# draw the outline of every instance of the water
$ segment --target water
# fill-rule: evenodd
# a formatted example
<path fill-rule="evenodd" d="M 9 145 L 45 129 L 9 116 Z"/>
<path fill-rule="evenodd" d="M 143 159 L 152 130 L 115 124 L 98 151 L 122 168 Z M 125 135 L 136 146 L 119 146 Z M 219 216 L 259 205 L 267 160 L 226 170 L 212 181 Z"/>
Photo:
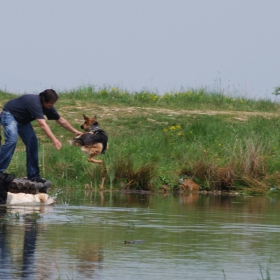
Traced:
<path fill-rule="evenodd" d="M 228 196 L 186 195 L 179 196 L 154 194 L 140 194 L 80 192 L 76 191 L 69 193 L 61 193 L 56 206 L 27 207 L 0 207 L 0 214 L 0 279 L 150 279 L 272 279 L 280 279 L 280 244 L 279 240 L 280 230 L 280 198 Z M 144 240 L 144 243 L 134 244 L 124 244 L 124 241 Z"/>

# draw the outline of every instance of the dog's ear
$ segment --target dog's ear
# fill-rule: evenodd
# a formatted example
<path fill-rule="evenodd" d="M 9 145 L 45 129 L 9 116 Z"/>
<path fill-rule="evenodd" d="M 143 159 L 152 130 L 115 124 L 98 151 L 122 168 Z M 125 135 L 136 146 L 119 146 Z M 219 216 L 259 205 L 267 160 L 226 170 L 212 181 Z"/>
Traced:
<path fill-rule="evenodd" d="M 88 120 L 89 118 L 83 114 L 84 120 Z"/>
<path fill-rule="evenodd" d="M 43 193 L 38 193 L 38 196 L 41 202 L 45 204 L 47 202 L 48 196 L 47 194 Z"/>

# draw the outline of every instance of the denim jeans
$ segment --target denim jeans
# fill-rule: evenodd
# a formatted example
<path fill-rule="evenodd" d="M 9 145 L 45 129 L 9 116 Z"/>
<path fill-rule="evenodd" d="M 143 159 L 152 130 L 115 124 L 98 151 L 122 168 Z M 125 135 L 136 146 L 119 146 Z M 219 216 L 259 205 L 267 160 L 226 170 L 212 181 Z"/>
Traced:
<path fill-rule="evenodd" d="M 0 154 L 0 172 L 4 172 L 8 167 L 10 163 L 16 147 L 19 134 L 26 147 L 27 171 L 27 175 L 28 179 L 39 176 L 38 155 L 38 141 L 32 126 L 30 123 L 26 124 L 22 124 L 18 123 L 10 113 L 6 111 L 2 111 L 1 118 L 1 123 L 3 127 L 5 139 L 5 144 L 1 147 Z"/>

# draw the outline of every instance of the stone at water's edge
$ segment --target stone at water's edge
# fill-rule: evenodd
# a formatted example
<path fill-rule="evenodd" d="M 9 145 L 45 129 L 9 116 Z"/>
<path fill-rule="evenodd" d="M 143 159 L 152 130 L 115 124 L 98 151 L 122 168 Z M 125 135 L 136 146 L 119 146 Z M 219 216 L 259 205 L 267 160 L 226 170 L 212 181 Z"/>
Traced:
<path fill-rule="evenodd" d="M 145 240 L 132 240 L 128 241 L 124 241 L 124 244 L 140 244 L 145 243 Z"/>
<path fill-rule="evenodd" d="M 29 180 L 25 178 L 15 178 L 12 182 L 9 189 L 9 192 L 16 193 L 25 193 L 32 194 L 43 193 L 47 193 L 47 190 L 51 183 L 50 181 L 46 181 L 45 183 L 34 182 Z"/>

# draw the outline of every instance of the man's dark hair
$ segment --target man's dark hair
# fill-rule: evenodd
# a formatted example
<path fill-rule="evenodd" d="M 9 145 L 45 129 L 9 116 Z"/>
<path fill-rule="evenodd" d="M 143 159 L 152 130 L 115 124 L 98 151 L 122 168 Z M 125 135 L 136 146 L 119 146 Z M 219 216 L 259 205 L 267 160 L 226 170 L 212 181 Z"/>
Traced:
<path fill-rule="evenodd" d="M 56 102 L 57 101 L 59 97 L 55 90 L 51 89 L 46 89 L 46 90 L 42 92 L 39 94 L 41 103 L 43 104 L 43 102 L 50 103 L 48 102 L 52 101 Z"/>

